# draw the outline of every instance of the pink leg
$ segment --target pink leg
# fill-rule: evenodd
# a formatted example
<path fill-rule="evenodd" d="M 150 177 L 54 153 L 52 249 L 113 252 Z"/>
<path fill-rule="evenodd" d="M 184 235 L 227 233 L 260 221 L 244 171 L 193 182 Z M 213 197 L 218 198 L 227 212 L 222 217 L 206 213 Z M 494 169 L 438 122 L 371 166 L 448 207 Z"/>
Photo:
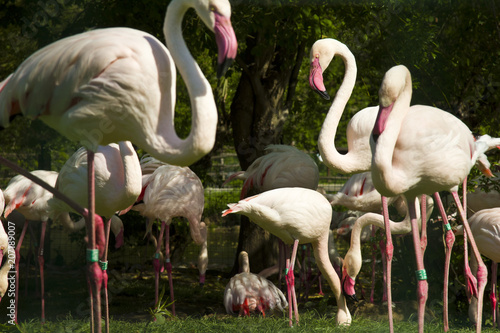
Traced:
<path fill-rule="evenodd" d="M 166 225 L 165 236 L 165 267 L 167 271 L 168 275 L 170 291 L 170 296 L 172 304 L 172 313 L 174 317 L 175 315 L 175 304 L 174 293 L 173 284 L 172 269 L 172 265 L 170 259 L 169 237 L 169 224 Z"/>
<path fill-rule="evenodd" d="M 411 223 L 415 252 L 417 267 L 417 296 L 419 305 L 418 312 L 419 333 L 423 333 L 424 329 L 424 325 L 425 305 L 428 295 L 428 287 L 427 278 L 424 266 L 423 258 L 419 234 L 419 228 L 417 219 L 416 204 L 416 200 L 414 197 L 413 199 L 409 199 L 407 203 L 408 205 Z"/>
<path fill-rule="evenodd" d="M 387 296 L 388 310 L 389 328 L 391 333 L 395 332 L 394 331 L 392 310 L 392 301 L 391 278 L 391 271 L 393 254 L 394 246 L 393 248 L 392 235 L 390 229 L 389 218 L 388 205 L 386 197 L 382 196 L 382 202 L 384 222 L 385 227 L 386 239 L 386 275 L 387 279 L 386 286 Z"/>
<path fill-rule="evenodd" d="M 496 290 L 497 270 L 497 263 L 492 261 L 491 287 L 490 300 L 491 301 L 493 320 L 493 326 L 495 327 L 497 322 L 496 311 L 497 305 Z"/>
<path fill-rule="evenodd" d="M 386 245 L 385 243 L 382 239 L 379 244 L 381 253 L 383 270 L 383 295 L 382 300 L 383 302 L 387 302 L 388 298 L 387 293 L 387 268 L 386 249 Z"/>
<path fill-rule="evenodd" d="M 87 232 L 87 273 L 90 281 L 91 289 L 91 293 L 94 299 L 92 303 L 93 309 L 91 309 L 92 314 L 91 323 L 91 330 L 100 333 L 101 331 L 101 301 L 100 294 L 102 283 L 102 272 L 98 264 L 99 254 L 96 245 L 95 212 L 95 183 L 94 160 L 94 152 L 87 150 L 88 176 L 88 187 L 89 193 L 88 210 L 86 222 Z"/>
<path fill-rule="evenodd" d="M 289 316 L 290 320 L 289 322 L 290 328 L 292 325 L 292 306 L 295 316 L 296 325 L 299 321 L 299 316 L 296 296 L 295 291 L 295 287 L 294 283 L 295 279 L 294 274 L 294 265 L 296 258 L 297 250 L 299 241 L 295 239 L 293 246 L 291 259 L 286 261 L 287 263 L 286 273 L 287 285 L 289 304 Z"/>
<path fill-rule="evenodd" d="M 163 238 L 163 233 L 164 235 L 166 223 L 162 221 L 161 224 L 161 228 L 157 243 L 157 246 L 153 261 L 153 264 L 155 272 L 155 307 L 159 306 L 158 305 L 159 291 L 159 282 L 160 274 L 163 270 L 163 266 L 161 262 L 160 261 L 160 251 Z"/>
<path fill-rule="evenodd" d="M 111 219 L 107 219 L 105 229 L 105 238 L 104 255 L 102 261 L 100 261 L 100 264 L 102 272 L 104 299 L 105 297 L 105 306 L 104 308 L 105 312 L 104 316 L 105 322 L 105 332 L 109 332 L 109 302 L 107 286 L 108 282 L 108 278 L 107 269 L 108 263 L 107 259 L 109 242 L 109 238 L 111 222 Z"/>
<path fill-rule="evenodd" d="M 46 229 L 47 221 L 42 221 L 41 230 L 40 243 L 38 257 L 40 273 L 41 285 L 41 322 L 45 324 L 45 310 L 44 289 L 44 255 L 43 257 L 44 251 L 44 242 Z"/>
<path fill-rule="evenodd" d="M 482 318 L 482 307 L 483 303 L 484 291 L 486 285 L 487 275 L 487 270 L 485 265 L 478 250 L 465 214 L 465 212 L 462 206 L 459 198 L 457 192 L 451 192 L 456 204 L 463 222 L 464 230 L 464 236 L 466 233 L 472 246 L 473 253 L 477 260 L 478 265 L 477 280 L 477 297 L 478 301 L 477 318 L 477 323 L 476 328 L 477 332 L 481 332 Z M 464 247 L 466 243 L 464 239 Z"/>
<path fill-rule="evenodd" d="M 443 221 L 445 232 L 445 241 L 446 245 L 445 256 L 444 281 L 443 292 L 443 320 L 444 330 L 446 333 L 449 329 L 448 306 L 448 294 L 449 272 L 451 257 L 452 250 L 455 239 L 455 236 L 447 219 L 447 215 L 440 197 L 437 191 L 434 195 L 434 200 L 436 203 L 440 212 Z"/>
<path fill-rule="evenodd" d="M 17 324 L 18 305 L 19 297 L 18 299 L 19 287 L 19 269 L 20 253 L 20 249 L 25 236 L 29 221 L 25 219 L 25 222 L 17 245 L 15 249 L 16 258 L 15 259 L 16 280 L 15 291 L 15 321 Z"/>

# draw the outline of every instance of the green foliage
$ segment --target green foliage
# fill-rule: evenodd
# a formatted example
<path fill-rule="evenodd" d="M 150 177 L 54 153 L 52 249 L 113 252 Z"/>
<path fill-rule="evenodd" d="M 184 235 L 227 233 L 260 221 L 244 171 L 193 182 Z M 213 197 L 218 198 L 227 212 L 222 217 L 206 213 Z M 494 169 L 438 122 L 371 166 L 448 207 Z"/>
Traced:
<path fill-rule="evenodd" d="M 171 312 L 167 309 L 176 301 L 173 301 L 167 304 L 168 300 L 167 296 L 167 300 L 163 301 L 163 298 L 165 294 L 165 286 L 163 286 L 159 296 L 158 301 L 154 308 L 152 308 L 148 309 L 149 313 L 150 313 L 152 322 L 158 325 L 161 325 L 165 323 L 165 317 L 169 317 L 171 318 L 173 316 Z"/>

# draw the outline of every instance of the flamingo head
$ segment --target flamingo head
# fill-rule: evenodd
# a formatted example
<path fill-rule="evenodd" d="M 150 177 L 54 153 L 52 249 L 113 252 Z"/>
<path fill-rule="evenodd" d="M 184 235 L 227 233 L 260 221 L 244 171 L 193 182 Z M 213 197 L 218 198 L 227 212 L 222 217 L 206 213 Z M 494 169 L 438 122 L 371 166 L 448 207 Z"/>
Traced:
<path fill-rule="evenodd" d="M 312 47 L 310 53 L 310 68 L 309 81 L 311 88 L 315 91 L 322 97 L 327 100 L 331 99 L 329 95 L 326 91 L 323 80 L 323 73 L 326 69 L 332 60 L 335 54 L 336 50 L 336 41 L 329 38 L 324 38 L 326 39 L 321 39 L 315 42 Z"/>
<path fill-rule="evenodd" d="M 237 49 L 237 40 L 230 20 L 231 14 L 231 7 L 228 0 L 199 0 L 195 2 L 194 7 L 198 15 L 207 26 L 215 33 L 215 37 L 218 49 L 218 57 L 217 76 L 219 77 L 223 76 L 236 57 Z"/>
<path fill-rule="evenodd" d="M 355 287 L 355 278 L 352 278 L 347 272 L 347 268 L 344 266 L 342 273 L 342 281 L 341 279 L 342 292 L 344 295 L 352 300 L 357 302 L 358 300 L 357 296 L 356 295 L 354 285 Z"/>

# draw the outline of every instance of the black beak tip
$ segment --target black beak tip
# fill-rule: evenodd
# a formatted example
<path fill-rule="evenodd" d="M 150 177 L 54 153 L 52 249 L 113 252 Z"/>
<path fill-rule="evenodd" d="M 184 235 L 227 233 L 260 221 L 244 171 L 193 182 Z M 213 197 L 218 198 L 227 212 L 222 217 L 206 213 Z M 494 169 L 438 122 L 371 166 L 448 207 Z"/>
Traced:
<path fill-rule="evenodd" d="M 234 60 L 235 59 L 229 58 L 227 58 L 224 62 L 220 63 L 217 67 L 217 78 L 219 79 L 226 74 L 227 71 L 232 64 Z"/>
<path fill-rule="evenodd" d="M 314 90 L 322 97 L 322 98 L 326 100 L 330 100 L 330 97 L 328 93 L 327 92 L 327 91 Z"/>

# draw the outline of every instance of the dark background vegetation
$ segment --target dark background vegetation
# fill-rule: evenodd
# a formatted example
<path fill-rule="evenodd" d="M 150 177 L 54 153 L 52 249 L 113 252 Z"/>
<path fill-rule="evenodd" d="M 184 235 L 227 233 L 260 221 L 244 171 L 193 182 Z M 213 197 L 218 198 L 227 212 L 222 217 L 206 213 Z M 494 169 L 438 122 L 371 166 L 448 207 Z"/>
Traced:
<path fill-rule="evenodd" d="M 206 185 L 220 184 L 221 180 L 210 177 L 207 173 L 213 155 L 229 150 L 237 154 L 241 168 L 246 169 L 254 159 L 263 154 L 264 146 L 273 143 L 292 144 L 308 152 L 317 153 L 317 137 L 326 112 L 331 102 L 325 101 L 311 91 L 308 84 L 309 49 L 316 39 L 327 37 L 335 38 L 346 44 L 356 57 L 358 69 L 357 85 L 343 115 L 336 140 L 337 146 L 345 146 L 345 126 L 354 113 L 367 106 L 378 104 L 377 92 L 383 73 L 394 65 L 403 64 L 410 69 L 413 79 L 413 104 L 428 104 L 447 110 L 465 122 L 474 133 L 500 136 L 500 25 L 498 12 L 500 5 L 498 0 L 471 1 L 467 0 L 352 1 L 232 0 L 232 21 L 239 43 L 238 58 L 224 79 L 217 81 L 214 69 L 216 54 L 214 37 L 192 11 L 188 12 L 183 23 L 184 36 L 188 45 L 213 87 L 219 108 L 219 122 L 216 145 L 212 153 L 191 167 Z M 97 0 L 0 0 L 0 78 L 5 78 L 30 54 L 55 40 L 91 29 L 120 26 L 131 27 L 146 31 L 164 41 L 162 29 L 167 1 Z M 0 135 L 0 153 L 30 170 L 41 169 L 59 170 L 67 158 L 78 148 L 78 144 L 70 142 L 39 121 L 18 119 Z M 179 77 L 177 101 L 177 130 L 186 136 L 189 131 L 190 117 L 189 99 Z M 441 225 L 431 225 L 430 236 L 440 242 L 430 242 L 425 263 L 441 268 L 443 254 Z M 344 70 L 342 61 L 333 61 L 325 75 L 325 85 L 332 96 L 342 82 Z M 408 271 L 402 273 L 414 280 L 412 247 L 410 243 L 398 260 L 409 260 Z M 273 259 L 263 251 L 255 251 L 257 270 L 268 266 Z M 13 175 L 10 170 L 0 168 L 0 184 L 3 188 Z M 248 221 L 242 222 L 241 235 L 255 232 L 254 227 Z M 453 268 L 460 272 L 462 261 L 459 254 L 454 257 Z M 429 284 L 441 288 L 440 273 Z M 408 299 L 414 299 L 414 289 L 407 289 Z M 498 161 L 498 153 L 489 155 L 492 162 Z M 256 245 L 247 243 L 244 248 Z"/>

